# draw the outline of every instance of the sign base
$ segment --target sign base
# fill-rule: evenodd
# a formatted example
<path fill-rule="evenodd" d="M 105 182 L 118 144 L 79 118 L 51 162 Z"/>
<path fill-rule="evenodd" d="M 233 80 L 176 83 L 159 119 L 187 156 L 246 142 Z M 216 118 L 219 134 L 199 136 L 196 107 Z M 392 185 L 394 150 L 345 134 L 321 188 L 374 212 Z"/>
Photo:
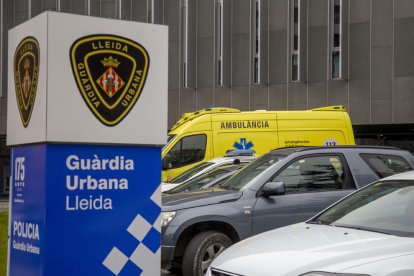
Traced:
<path fill-rule="evenodd" d="M 160 183 L 161 147 L 80 145 L 56 144 L 38 144 L 12 148 L 12 178 L 11 217 L 9 250 L 10 258 L 9 271 L 10 275 L 123 275 L 160 275 Z"/>

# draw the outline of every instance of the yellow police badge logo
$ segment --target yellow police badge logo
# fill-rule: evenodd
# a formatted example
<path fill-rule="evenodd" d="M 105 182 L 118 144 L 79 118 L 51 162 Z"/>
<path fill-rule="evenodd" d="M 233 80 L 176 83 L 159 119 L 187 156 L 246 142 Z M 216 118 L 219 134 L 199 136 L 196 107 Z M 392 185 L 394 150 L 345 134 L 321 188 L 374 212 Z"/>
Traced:
<path fill-rule="evenodd" d="M 36 96 L 39 71 L 39 63 L 40 53 L 38 41 L 33 37 L 26 37 L 20 42 L 15 51 L 13 65 L 15 88 L 17 104 L 22 122 L 25 128 L 28 126 L 33 109 Z"/>
<path fill-rule="evenodd" d="M 137 101 L 142 92 L 148 72 L 150 62 L 148 54 L 145 48 L 141 45 L 129 39 L 113 35 L 93 35 L 79 38 L 72 44 L 70 52 L 70 57 L 73 73 L 79 90 L 85 103 L 99 121 L 108 126 L 115 126 L 125 118 Z"/>

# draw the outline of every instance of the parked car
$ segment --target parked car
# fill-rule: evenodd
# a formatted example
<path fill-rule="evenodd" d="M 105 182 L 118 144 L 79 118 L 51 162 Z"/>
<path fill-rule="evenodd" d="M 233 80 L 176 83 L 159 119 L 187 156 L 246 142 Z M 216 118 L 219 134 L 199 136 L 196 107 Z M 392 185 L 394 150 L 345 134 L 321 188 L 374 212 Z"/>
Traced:
<path fill-rule="evenodd" d="M 373 183 L 345 198 L 306 222 L 281 228 L 261 234 L 243 241 L 229 248 L 214 260 L 206 275 L 210 276 L 250 275 L 271 276 L 277 275 L 284 276 L 350 276 L 354 275 L 365 276 L 373 275 L 378 276 L 403 276 L 414 275 L 414 170 L 389 177 Z"/>
<path fill-rule="evenodd" d="M 204 174 L 200 175 L 185 182 L 172 189 L 165 192 L 167 194 L 174 194 L 178 193 L 187 192 L 199 189 L 204 189 L 222 184 L 226 180 L 244 166 L 248 164 L 247 162 L 237 162 L 234 164 L 224 165 L 214 169 Z"/>
<path fill-rule="evenodd" d="M 183 173 L 169 182 L 162 182 L 161 188 L 163 193 L 164 192 L 168 191 L 194 178 L 204 174 L 214 169 L 232 164 L 237 164 L 241 163 L 245 164 L 249 163 L 257 157 L 254 155 L 254 151 L 243 151 L 235 150 L 227 153 L 226 156 L 217 158 L 204 162 L 203 162 L 187 171 Z"/>
<path fill-rule="evenodd" d="M 232 176 L 218 188 L 207 189 L 203 192 L 188 192 L 162 198 L 162 267 L 174 270 L 181 269 L 184 275 L 203 275 L 214 258 L 233 243 L 262 232 L 306 220 L 341 198 L 362 187 L 385 176 L 410 170 L 414 167 L 414 156 L 406 151 L 388 147 L 342 146 L 344 147 L 313 147 L 287 148 L 275 150 L 257 159 Z"/>

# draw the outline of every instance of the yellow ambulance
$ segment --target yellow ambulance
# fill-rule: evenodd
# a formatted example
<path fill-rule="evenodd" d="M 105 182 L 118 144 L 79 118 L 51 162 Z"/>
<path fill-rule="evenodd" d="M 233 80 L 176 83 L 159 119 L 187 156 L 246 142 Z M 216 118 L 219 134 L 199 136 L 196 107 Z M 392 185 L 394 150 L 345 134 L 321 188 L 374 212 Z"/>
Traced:
<path fill-rule="evenodd" d="M 202 162 L 217 157 L 223 156 L 230 150 L 243 149 L 251 149 L 258 155 L 262 155 L 272 149 L 283 147 L 304 146 L 324 146 L 351 145 L 355 144 L 351 122 L 344 106 L 330 106 L 303 111 L 265 111 L 261 110 L 246 112 L 230 108 L 211 108 L 183 114 L 182 118 L 173 126 L 168 136 L 168 142 L 162 150 L 162 181 L 168 181 L 196 165 L 202 166 Z"/>

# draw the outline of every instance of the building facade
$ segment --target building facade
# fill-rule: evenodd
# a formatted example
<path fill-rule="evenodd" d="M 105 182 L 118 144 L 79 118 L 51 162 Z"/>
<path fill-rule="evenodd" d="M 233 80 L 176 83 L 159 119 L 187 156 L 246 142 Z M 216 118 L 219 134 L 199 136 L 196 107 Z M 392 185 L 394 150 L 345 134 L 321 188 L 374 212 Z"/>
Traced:
<path fill-rule="evenodd" d="M 307 109 L 331 105 L 344 105 L 350 113 L 358 143 L 393 145 L 414 151 L 414 112 L 412 106 L 414 102 L 414 1 L 410 0 L 13 0 L 1 0 L 0 11 L 0 46 L 1 52 L 0 75 L 0 195 L 8 193 L 9 150 L 5 147 L 6 129 L 7 72 L 7 33 L 9 29 L 47 10 L 168 25 L 169 29 L 169 60 L 165 62 L 169 70 L 169 115 L 168 122 L 170 127 L 180 118 L 182 113 L 213 106 L 233 107 L 243 110 L 284 110 Z"/>

